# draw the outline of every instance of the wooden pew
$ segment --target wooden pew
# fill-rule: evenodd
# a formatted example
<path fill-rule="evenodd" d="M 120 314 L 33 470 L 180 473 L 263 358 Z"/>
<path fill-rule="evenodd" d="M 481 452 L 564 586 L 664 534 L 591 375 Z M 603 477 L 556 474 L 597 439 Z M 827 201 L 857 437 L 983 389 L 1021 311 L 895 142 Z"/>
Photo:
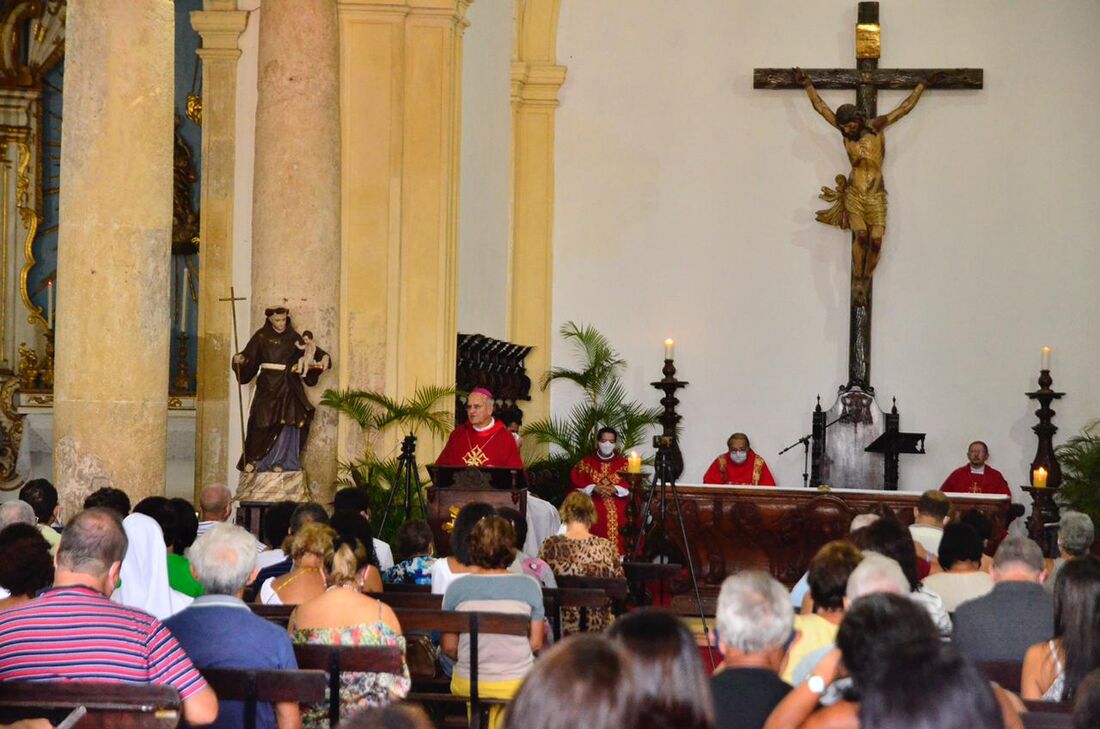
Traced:
<path fill-rule="evenodd" d="M 0 683 L 0 721 L 11 722 L 21 718 L 47 718 L 55 725 L 77 706 L 84 706 L 89 712 L 78 723 L 79 729 L 172 729 L 179 724 L 181 700 L 176 689 L 159 685 L 68 681 L 46 682 L 30 682 L 13 681 Z"/>
<path fill-rule="evenodd" d="M 320 670 L 263 670 L 241 669 L 216 669 L 208 668 L 202 670 L 202 674 L 218 696 L 219 701 L 244 701 L 244 729 L 255 729 L 257 703 L 295 702 L 300 703 L 316 703 L 324 700 L 327 682 L 325 672 Z"/>
<path fill-rule="evenodd" d="M 608 578 L 573 576 L 562 575 L 555 577 L 559 588 L 565 590 L 582 589 L 599 590 L 603 592 L 614 616 L 619 617 L 625 610 L 626 602 L 629 592 L 629 584 L 625 578 Z M 581 610 L 581 630 L 585 631 L 587 627 L 587 610 Z"/>
<path fill-rule="evenodd" d="M 570 587 L 543 588 L 544 610 L 546 615 L 550 622 L 555 641 L 561 640 L 561 608 L 599 608 L 607 606 L 608 596 L 602 589 Z"/>
<path fill-rule="evenodd" d="M 327 671 L 328 677 L 330 727 L 336 727 L 340 720 L 340 673 L 345 672 L 386 673 L 403 675 L 404 657 L 403 652 L 398 646 L 369 646 L 313 645 L 299 644 L 294 646 L 295 655 L 300 669 Z"/>
<path fill-rule="evenodd" d="M 1021 719 L 1024 725 L 1025 729 L 1073 729 L 1074 725 L 1073 721 L 1073 717 L 1071 713 L 1061 712 L 1029 711 L 1021 714 Z"/>
<path fill-rule="evenodd" d="M 976 666 L 986 679 L 996 683 L 1005 689 L 1018 694 L 1020 690 L 1022 667 L 1022 661 L 977 661 Z"/>

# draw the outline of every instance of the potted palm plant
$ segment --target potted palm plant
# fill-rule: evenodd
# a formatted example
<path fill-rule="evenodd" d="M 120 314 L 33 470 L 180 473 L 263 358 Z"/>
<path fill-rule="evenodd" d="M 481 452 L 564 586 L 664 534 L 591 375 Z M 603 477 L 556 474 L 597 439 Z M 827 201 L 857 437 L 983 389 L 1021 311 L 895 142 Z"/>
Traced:
<path fill-rule="evenodd" d="M 522 429 L 523 435 L 550 447 L 547 454 L 528 463 L 529 480 L 543 498 L 558 504 L 568 486 L 570 468 L 593 450 L 598 430 L 604 426 L 615 428 L 619 432 L 621 448 L 626 451 L 641 445 L 647 437 L 649 429 L 657 423 L 662 410 L 657 407 L 649 407 L 628 398 L 626 389 L 621 379 L 626 363 L 604 335 L 590 325 L 582 326 L 571 321 L 564 324 L 559 333 L 573 348 L 579 361 L 579 370 L 555 366 L 543 376 L 540 385 L 544 391 L 556 382 L 568 382 L 579 388 L 582 397 L 564 416 L 546 418 L 529 424 Z"/>
<path fill-rule="evenodd" d="M 373 517 L 380 518 L 398 475 L 398 441 L 386 437 L 396 429 L 408 435 L 428 434 L 445 437 L 454 426 L 454 414 L 451 406 L 456 395 L 455 387 L 418 386 L 410 397 L 398 400 L 381 393 L 365 390 L 326 390 L 320 402 L 358 423 L 364 437 L 363 455 L 352 462 L 340 462 L 338 486 L 352 486 L 366 490 L 370 497 Z M 393 512 L 387 521 L 385 533 L 377 536 L 386 541 L 391 541 L 400 525 L 409 518 L 424 518 L 414 500 L 412 513 L 405 513 L 403 499 L 395 499 Z M 426 472 L 417 473 L 423 483 L 427 481 Z"/>
<path fill-rule="evenodd" d="M 1056 448 L 1055 453 L 1061 467 L 1062 477 L 1062 484 L 1059 490 L 1060 503 L 1090 516 L 1095 524 L 1100 524 L 1100 420 L 1094 420 L 1086 425 L 1078 435 L 1074 436 Z"/>

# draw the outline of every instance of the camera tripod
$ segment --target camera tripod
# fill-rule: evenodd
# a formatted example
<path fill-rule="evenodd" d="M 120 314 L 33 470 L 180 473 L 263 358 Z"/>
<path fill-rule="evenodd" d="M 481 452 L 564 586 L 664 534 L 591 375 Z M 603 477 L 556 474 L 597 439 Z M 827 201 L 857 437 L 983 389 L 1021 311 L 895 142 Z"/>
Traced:
<path fill-rule="evenodd" d="M 399 489 L 403 489 L 405 519 L 410 518 L 413 504 L 413 497 L 414 491 L 422 514 L 427 514 L 415 453 L 417 437 L 410 433 L 404 438 L 401 448 L 401 453 L 398 459 L 398 466 L 378 528 L 378 534 L 382 533 L 392 509 L 396 495 Z"/>

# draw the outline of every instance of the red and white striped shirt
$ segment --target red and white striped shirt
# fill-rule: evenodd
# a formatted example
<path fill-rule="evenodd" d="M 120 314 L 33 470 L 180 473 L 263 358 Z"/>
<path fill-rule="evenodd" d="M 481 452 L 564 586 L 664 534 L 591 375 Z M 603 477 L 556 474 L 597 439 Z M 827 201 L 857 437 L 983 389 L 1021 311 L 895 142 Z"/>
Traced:
<path fill-rule="evenodd" d="M 184 701 L 207 685 L 171 632 L 159 620 L 137 609 L 113 603 L 100 592 L 83 585 L 48 589 L 42 596 L 24 605 L 0 612 L 0 681 L 24 680 L 35 681 L 70 680 L 166 685 L 176 688 Z"/>

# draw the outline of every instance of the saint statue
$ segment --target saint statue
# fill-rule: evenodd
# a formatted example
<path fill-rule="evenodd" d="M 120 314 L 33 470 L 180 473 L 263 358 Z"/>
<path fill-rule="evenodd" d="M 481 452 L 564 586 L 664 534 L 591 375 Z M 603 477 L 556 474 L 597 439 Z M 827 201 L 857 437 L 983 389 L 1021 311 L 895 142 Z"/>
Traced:
<path fill-rule="evenodd" d="M 912 111 L 929 81 L 919 83 L 908 97 L 893 111 L 868 120 L 854 104 L 843 104 L 834 111 L 821 99 L 811 81 L 801 70 L 795 68 L 794 80 L 803 85 L 815 110 L 831 125 L 841 132 L 844 146 L 852 166 L 849 176 L 837 175 L 835 188 L 822 187 L 821 199 L 832 204 L 830 208 L 815 213 L 818 221 L 852 231 L 852 247 L 853 277 L 858 280 L 870 281 L 879 258 L 886 224 L 887 198 L 882 169 L 885 152 L 884 129 Z"/>
<path fill-rule="evenodd" d="M 315 409 L 306 395 L 305 386 L 315 386 L 321 374 L 332 366 L 329 355 L 313 343 L 312 334 L 307 331 L 301 335 L 294 329 L 287 307 L 274 307 L 265 310 L 266 322 L 251 338 L 242 352 L 235 355 L 232 360 L 234 371 L 240 384 L 256 383 L 249 416 L 243 453 L 237 467 L 247 473 L 301 471 L 300 455 L 306 442 Z"/>

